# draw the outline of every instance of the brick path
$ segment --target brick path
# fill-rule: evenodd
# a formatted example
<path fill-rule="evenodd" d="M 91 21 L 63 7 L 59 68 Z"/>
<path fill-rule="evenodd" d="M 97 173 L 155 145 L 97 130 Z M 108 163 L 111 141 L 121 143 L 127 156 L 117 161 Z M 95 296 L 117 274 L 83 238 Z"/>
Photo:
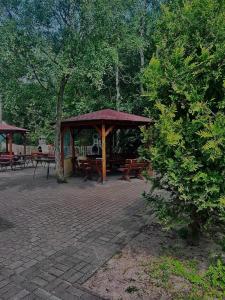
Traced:
<path fill-rule="evenodd" d="M 94 182 L 84 182 L 78 178 L 71 178 L 67 184 L 58 185 L 51 176 L 47 181 L 44 176 L 46 171 L 40 168 L 37 172 L 36 180 L 32 178 L 33 170 L 31 169 L 6 172 L 0 172 L 0 299 L 49 299 L 53 300 L 62 299 L 101 299 L 83 288 L 82 284 L 103 264 L 132 238 L 136 235 L 143 224 L 143 218 L 139 212 L 143 209 L 144 203 L 140 195 L 147 185 L 143 182 L 135 179 L 130 182 L 126 182 L 111 178 L 104 186 Z"/>

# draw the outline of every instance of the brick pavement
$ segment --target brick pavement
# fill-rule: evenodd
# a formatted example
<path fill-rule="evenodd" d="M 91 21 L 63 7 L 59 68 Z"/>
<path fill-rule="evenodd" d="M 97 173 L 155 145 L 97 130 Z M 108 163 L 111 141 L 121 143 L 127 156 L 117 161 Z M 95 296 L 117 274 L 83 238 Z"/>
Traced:
<path fill-rule="evenodd" d="M 0 299 L 49 299 L 53 300 L 62 299 L 101 299 L 96 295 L 92 294 L 81 286 L 91 275 L 137 234 L 144 221 L 141 212 L 144 206 L 144 202 L 140 196 L 146 186 L 145 182 L 135 179 L 130 182 L 124 182 L 112 177 L 104 186 L 92 181 L 84 182 L 78 178 L 70 178 L 67 184 L 58 185 L 53 177 L 45 179 L 46 170 L 38 168 L 36 179 L 32 179 L 33 169 L 4 172 L 0 172 Z"/>

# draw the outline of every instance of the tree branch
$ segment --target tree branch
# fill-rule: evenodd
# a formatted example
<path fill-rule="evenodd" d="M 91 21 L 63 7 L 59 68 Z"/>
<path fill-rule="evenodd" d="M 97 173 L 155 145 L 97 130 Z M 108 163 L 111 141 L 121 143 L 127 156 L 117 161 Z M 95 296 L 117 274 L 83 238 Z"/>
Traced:
<path fill-rule="evenodd" d="M 37 73 L 36 72 L 36 71 L 33 65 L 32 64 L 30 65 L 33 71 L 34 75 L 36 79 L 40 85 L 40 86 L 46 90 L 48 90 L 48 88 L 44 86 L 44 85 L 41 81 Z"/>

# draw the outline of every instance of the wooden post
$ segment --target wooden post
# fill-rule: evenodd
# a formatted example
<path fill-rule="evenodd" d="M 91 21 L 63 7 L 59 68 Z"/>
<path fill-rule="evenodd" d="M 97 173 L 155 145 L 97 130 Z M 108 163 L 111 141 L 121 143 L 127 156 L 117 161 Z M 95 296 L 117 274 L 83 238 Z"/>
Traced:
<path fill-rule="evenodd" d="M 9 137 L 7 133 L 5 138 L 6 146 L 6 153 L 10 152 L 9 151 L 8 142 Z"/>
<path fill-rule="evenodd" d="M 113 149 L 113 143 L 112 145 L 113 139 L 112 140 L 113 134 L 113 133 L 112 131 L 109 135 L 109 154 L 110 160 L 112 159 Z M 112 170 L 112 163 L 110 162 L 110 170 Z"/>
<path fill-rule="evenodd" d="M 106 135 L 105 124 L 102 124 L 102 130 L 101 134 L 102 142 L 102 182 L 103 184 L 106 179 Z"/>
<path fill-rule="evenodd" d="M 26 155 L 26 134 L 23 135 L 24 141 L 23 140 L 24 143 L 24 155 Z"/>
<path fill-rule="evenodd" d="M 11 157 L 12 155 L 12 151 L 13 153 L 12 149 L 13 135 L 11 132 L 9 135 L 9 151 Z"/>
<path fill-rule="evenodd" d="M 64 134 L 65 128 L 61 128 L 61 165 L 64 173 Z"/>
<path fill-rule="evenodd" d="M 74 137 L 74 128 L 70 128 L 71 139 L 72 147 L 72 161 L 73 175 L 75 171 L 75 152 Z"/>

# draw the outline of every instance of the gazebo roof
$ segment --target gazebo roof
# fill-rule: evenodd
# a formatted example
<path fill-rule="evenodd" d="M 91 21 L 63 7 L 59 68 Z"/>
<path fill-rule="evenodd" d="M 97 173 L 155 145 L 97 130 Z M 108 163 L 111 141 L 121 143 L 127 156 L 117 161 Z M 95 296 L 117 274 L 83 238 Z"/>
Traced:
<path fill-rule="evenodd" d="M 62 121 L 62 124 L 65 125 L 65 123 L 81 123 L 90 122 L 90 123 L 98 121 L 98 122 L 105 121 L 111 123 L 125 123 L 140 124 L 148 124 L 152 122 L 152 120 L 148 118 L 141 116 L 136 115 L 118 111 L 110 109 L 105 109 L 85 114 L 69 118 Z"/>
<path fill-rule="evenodd" d="M 21 128 L 14 126 L 4 123 L 1 123 L 0 126 L 0 131 L 1 135 L 3 133 L 24 133 L 28 132 L 28 130 L 23 128 Z"/>

